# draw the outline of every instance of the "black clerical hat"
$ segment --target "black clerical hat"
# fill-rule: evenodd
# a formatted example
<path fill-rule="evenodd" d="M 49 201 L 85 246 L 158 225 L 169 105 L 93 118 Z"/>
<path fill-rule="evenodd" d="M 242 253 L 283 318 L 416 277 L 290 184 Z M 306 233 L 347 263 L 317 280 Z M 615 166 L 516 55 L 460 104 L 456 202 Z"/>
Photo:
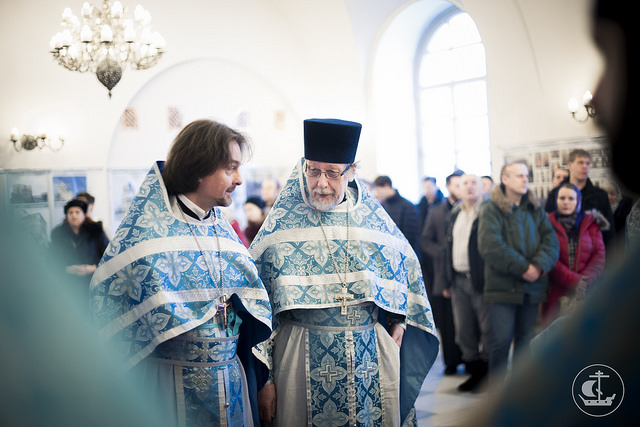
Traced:
<path fill-rule="evenodd" d="M 354 162 L 361 130 L 361 124 L 354 122 L 335 119 L 308 119 L 304 121 L 304 147 L 305 151 L 304 155 L 305 159 L 320 162 L 350 164 Z"/>

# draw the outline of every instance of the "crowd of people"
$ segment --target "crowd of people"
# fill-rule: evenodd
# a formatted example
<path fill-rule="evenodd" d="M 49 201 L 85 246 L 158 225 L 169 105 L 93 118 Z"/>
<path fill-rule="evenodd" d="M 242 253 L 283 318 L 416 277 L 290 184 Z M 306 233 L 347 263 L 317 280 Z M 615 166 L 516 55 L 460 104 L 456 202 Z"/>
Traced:
<path fill-rule="evenodd" d="M 591 157 L 587 150 L 575 149 L 570 152 L 567 165 L 553 167 L 552 188 L 546 199 L 538 200 L 534 192 L 528 190 L 529 171 L 526 162 L 505 163 L 496 186 L 491 176 L 479 176 L 456 171 L 446 178 L 446 197 L 439 189 L 434 178 L 426 176 L 423 196 L 416 206 L 402 196 L 392 186 L 390 176 L 379 176 L 374 182 L 374 193 L 410 242 L 417 241 L 424 279 L 441 343 L 446 376 L 458 374 L 462 364 L 469 377 L 457 387 L 460 392 L 484 390 L 491 378 L 499 382 L 504 378 L 510 358 L 528 350 L 531 339 L 555 321 L 578 307 L 604 272 L 608 253 L 615 251 L 619 256 L 624 252 L 625 228 L 635 199 L 623 194 L 612 179 L 599 188 L 589 180 Z"/>
<path fill-rule="evenodd" d="M 264 181 L 261 193 L 245 200 L 246 228 L 225 215 L 232 191 L 243 182 L 238 172 L 246 143 L 240 133 L 208 120 L 191 123 L 177 136 L 167 161 L 152 167 L 140 198 L 121 225 L 111 246 L 100 222 L 91 218 L 94 196 L 83 192 L 64 206 L 65 220 L 51 232 L 50 254 L 72 285 L 90 295 L 97 323 L 109 329 L 108 337 L 128 342 L 122 362 L 136 368 L 162 404 L 177 421 L 192 425 L 200 419 L 272 425 L 292 425 L 309 419 L 322 426 L 330 413 L 350 418 L 365 410 L 365 401 L 341 402 L 336 396 L 349 395 L 351 387 L 380 407 L 382 424 L 413 418 L 413 402 L 439 348 L 443 349 L 444 375 L 469 374 L 458 387 L 459 392 L 483 392 L 492 381 L 502 383 L 511 358 L 528 352 L 533 337 L 580 305 L 605 269 L 607 243 L 621 234 L 633 202 L 614 185 L 601 190 L 588 179 L 590 156 L 586 150 L 572 150 L 567 168 L 554 168 L 554 189 L 541 201 L 528 188 L 529 171 L 524 161 L 505 163 L 496 186 L 493 179 L 456 170 L 446 178 L 446 197 L 431 176 L 424 179 L 424 193 L 418 205 L 401 196 L 389 176 L 380 175 L 372 183 L 357 179 L 355 157 L 360 125 L 338 120 L 305 120 L 305 155 L 283 187 L 274 179 Z M 229 151 L 211 160 L 218 168 L 190 163 L 184 147 L 210 143 L 204 136 L 216 133 L 210 128 L 221 128 L 227 133 L 214 142 Z M 208 387 L 218 390 L 213 394 L 184 383 L 200 369 L 218 370 L 225 362 L 237 378 L 211 376 Z M 219 360 L 205 349 L 234 337 L 232 354 L 239 358 Z M 134 250 L 147 240 L 153 244 L 124 266 L 112 260 L 121 253 Z M 204 349 L 197 361 L 185 353 L 184 341 Z M 173 236 L 192 236 L 193 243 L 170 249 Z M 403 365 L 412 366 L 413 381 L 398 377 Z M 110 325 L 125 312 L 132 319 L 117 329 Z M 320 142 L 327 133 L 341 142 L 330 148 Z M 380 400 L 380 389 L 390 390 L 397 399 Z M 419 363 L 402 349 L 421 349 Z M 391 295 L 403 290 L 400 298 L 380 298 L 385 287 Z M 233 409 L 211 411 L 212 401 Z M 362 209 L 375 213 L 377 221 L 356 211 Z M 357 372 L 368 368 L 375 381 Z M 308 411 L 289 411 L 293 407 L 307 407 Z M 381 248 L 396 247 L 397 255 Z M 354 331 L 369 330 L 371 337 Z M 177 384 L 185 384 L 176 397 Z M 380 231 L 379 220 L 389 228 Z M 330 336 L 324 329 L 337 328 Z"/>

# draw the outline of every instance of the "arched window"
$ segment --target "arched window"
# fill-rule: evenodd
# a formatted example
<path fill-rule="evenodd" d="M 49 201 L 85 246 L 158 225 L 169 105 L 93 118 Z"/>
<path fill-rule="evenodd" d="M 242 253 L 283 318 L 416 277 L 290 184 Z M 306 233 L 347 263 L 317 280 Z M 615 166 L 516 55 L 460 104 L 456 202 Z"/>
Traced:
<path fill-rule="evenodd" d="M 425 33 L 416 60 L 416 95 L 420 167 L 422 175 L 436 176 L 440 187 L 444 187 L 444 178 L 456 169 L 481 175 L 491 175 L 491 162 L 488 117 L 485 50 L 476 26 L 469 14 L 454 8 L 441 15 Z"/>

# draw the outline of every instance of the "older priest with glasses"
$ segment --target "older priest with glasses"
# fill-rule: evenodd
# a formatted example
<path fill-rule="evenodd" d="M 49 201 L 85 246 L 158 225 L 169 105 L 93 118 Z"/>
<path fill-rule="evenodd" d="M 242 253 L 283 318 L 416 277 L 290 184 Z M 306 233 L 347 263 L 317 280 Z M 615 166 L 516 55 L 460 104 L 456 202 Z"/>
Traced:
<path fill-rule="evenodd" d="M 396 426 L 415 423 L 414 403 L 424 380 L 438 353 L 438 342 L 418 259 L 410 244 L 364 184 L 355 177 L 356 167 L 354 162 L 361 129 L 361 124 L 335 119 L 310 119 L 304 121 L 304 158 L 297 164 L 250 248 L 260 275 L 269 293 L 274 313 L 274 332 L 269 340 L 261 344 L 259 356 L 270 369 L 267 384 L 260 392 L 258 398 L 261 421 L 280 426 L 339 426 L 343 425 Z"/>

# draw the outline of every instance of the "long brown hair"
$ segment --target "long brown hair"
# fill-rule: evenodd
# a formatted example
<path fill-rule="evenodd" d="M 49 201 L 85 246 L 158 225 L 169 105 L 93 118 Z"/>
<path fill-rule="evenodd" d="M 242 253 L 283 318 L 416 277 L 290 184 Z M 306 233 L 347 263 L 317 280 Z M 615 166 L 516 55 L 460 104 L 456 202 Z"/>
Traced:
<path fill-rule="evenodd" d="M 207 119 L 201 119 L 190 123 L 182 129 L 173 142 L 162 172 L 162 176 L 166 187 L 169 194 L 182 194 L 196 191 L 200 179 L 209 175 L 222 167 L 226 167 L 231 161 L 231 153 L 229 142 L 236 141 L 243 155 L 250 150 L 249 144 L 245 136 L 241 133 L 223 124 Z"/>

